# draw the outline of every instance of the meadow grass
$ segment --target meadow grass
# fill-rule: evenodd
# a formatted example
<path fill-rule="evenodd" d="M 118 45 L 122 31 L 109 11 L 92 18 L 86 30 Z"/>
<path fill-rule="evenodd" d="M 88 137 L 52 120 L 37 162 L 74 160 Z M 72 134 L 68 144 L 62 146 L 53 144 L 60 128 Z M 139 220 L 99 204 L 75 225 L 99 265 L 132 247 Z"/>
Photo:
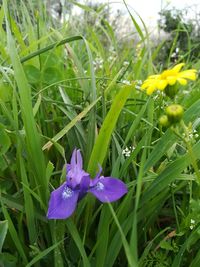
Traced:
<path fill-rule="evenodd" d="M 1 62 L 0 103 L 0 228 L 0 266 L 85 266 L 105 267 L 118 266 L 145 267 L 183 266 L 200 267 L 199 235 L 200 231 L 200 185 L 199 168 L 200 148 L 199 135 L 200 93 L 198 80 L 180 89 L 175 101 L 184 107 L 183 124 L 166 129 L 159 126 L 159 118 L 171 100 L 162 94 L 154 93 L 151 97 L 138 88 L 138 80 L 144 80 L 150 74 L 162 71 L 162 64 L 154 63 L 161 50 L 163 42 L 157 48 L 153 47 L 148 31 L 141 18 L 132 14 L 125 3 L 132 22 L 131 26 L 139 35 L 140 52 L 133 46 L 119 44 L 116 34 L 107 20 L 101 21 L 101 12 L 96 12 L 83 5 L 78 5 L 102 23 L 95 26 L 86 23 L 77 29 L 74 23 L 67 22 L 62 25 L 57 24 L 48 14 L 45 6 L 39 1 L 35 12 L 35 3 L 31 1 L 17 3 L 4 0 L 0 10 L 0 58 Z M 103 204 L 88 195 L 80 202 L 74 214 L 66 220 L 47 220 L 46 215 L 50 193 L 64 182 L 66 174 L 65 164 L 69 161 L 74 148 L 80 148 L 84 161 L 84 168 L 94 177 L 98 170 L 98 164 L 103 166 L 105 176 L 111 176 L 123 180 L 128 188 L 128 194 L 116 202 Z M 200 61 L 191 62 L 189 53 L 182 58 L 191 67 L 199 69 Z M 172 64 L 169 56 L 166 60 L 169 68 Z M 189 40 L 187 49 L 192 49 Z M 176 47 L 176 37 L 172 46 Z M 128 148 L 128 156 L 123 152 Z M 127 79 L 131 84 L 126 84 Z"/>

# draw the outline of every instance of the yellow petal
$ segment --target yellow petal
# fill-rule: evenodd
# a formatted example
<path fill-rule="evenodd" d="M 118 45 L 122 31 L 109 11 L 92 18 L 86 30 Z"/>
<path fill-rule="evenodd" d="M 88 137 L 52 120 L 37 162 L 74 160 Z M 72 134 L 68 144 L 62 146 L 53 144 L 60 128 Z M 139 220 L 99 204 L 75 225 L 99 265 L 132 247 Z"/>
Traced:
<path fill-rule="evenodd" d="M 186 85 L 187 84 L 187 80 L 183 78 L 177 78 L 177 81 L 182 85 Z"/>
<path fill-rule="evenodd" d="M 150 79 L 155 79 L 159 78 L 160 75 L 151 75 L 147 78 Z"/>
<path fill-rule="evenodd" d="M 187 70 L 180 72 L 178 76 L 181 78 L 184 78 L 192 80 L 196 80 L 197 77 L 196 70 L 192 69 L 191 70 Z"/>
<path fill-rule="evenodd" d="M 146 91 L 147 94 L 150 95 L 154 92 L 156 88 L 154 87 L 156 86 L 152 85 L 148 87 Z"/>
<path fill-rule="evenodd" d="M 175 76 L 168 76 L 166 79 L 169 85 L 174 85 L 176 83 L 177 77 Z"/>
<path fill-rule="evenodd" d="M 169 76 L 172 76 L 176 73 L 172 70 L 166 70 L 162 72 L 161 75 L 161 79 L 165 79 Z"/>
<path fill-rule="evenodd" d="M 186 63 L 181 63 L 176 65 L 172 68 L 173 72 L 174 70 L 177 74 L 185 64 Z"/>
<path fill-rule="evenodd" d="M 141 86 L 141 89 L 145 90 L 149 85 L 146 81 L 145 84 L 144 82 Z"/>
<path fill-rule="evenodd" d="M 141 88 L 141 90 L 145 90 L 147 88 L 143 85 L 139 88 Z"/>
<path fill-rule="evenodd" d="M 168 83 L 167 84 L 167 80 L 159 80 L 157 83 L 157 89 L 162 90 L 164 90 Z"/>
<path fill-rule="evenodd" d="M 143 89 L 145 89 L 156 82 L 154 81 L 156 80 L 148 79 L 144 81 L 141 87 Z"/>

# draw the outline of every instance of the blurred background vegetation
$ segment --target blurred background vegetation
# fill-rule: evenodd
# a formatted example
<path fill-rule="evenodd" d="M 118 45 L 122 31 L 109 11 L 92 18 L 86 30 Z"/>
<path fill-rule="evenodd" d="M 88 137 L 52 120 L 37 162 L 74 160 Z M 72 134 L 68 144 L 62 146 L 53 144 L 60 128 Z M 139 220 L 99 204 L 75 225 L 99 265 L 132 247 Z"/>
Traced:
<path fill-rule="evenodd" d="M 157 46 L 159 42 L 165 41 L 162 47 L 162 56 L 158 59 L 160 64 L 165 65 L 170 54 L 171 58 L 171 62 L 175 62 L 177 61 L 186 54 L 189 55 L 188 60 L 197 60 L 200 52 L 200 11 L 193 6 L 184 9 L 170 8 L 167 7 L 159 12 L 160 18 L 157 22 L 158 28 L 158 32 L 153 32 L 152 39 L 153 43 Z M 112 6 L 105 3 L 100 3 L 93 1 L 85 1 L 89 10 L 82 10 L 78 19 L 73 13 L 74 3 L 79 4 L 79 1 L 73 1 L 73 4 L 68 1 L 48 1 L 48 9 L 51 15 L 58 20 L 58 24 L 65 18 L 71 18 L 75 24 L 74 27 L 77 28 L 76 23 L 78 23 L 78 30 L 82 24 L 82 29 L 84 33 L 85 24 L 92 26 L 99 24 L 103 24 L 107 20 L 118 38 L 118 42 L 123 46 L 123 37 L 126 36 L 131 35 L 130 26 L 131 22 L 127 13 L 124 19 L 124 11 L 118 10 L 114 14 Z M 137 39 L 134 35 L 135 43 L 135 47 L 137 44 Z M 94 16 L 91 15 L 91 10 L 94 10 Z M 136 29 L 134 33 L 138 33 Z M 127 37 L 125 42 L 127 45 Z"/>

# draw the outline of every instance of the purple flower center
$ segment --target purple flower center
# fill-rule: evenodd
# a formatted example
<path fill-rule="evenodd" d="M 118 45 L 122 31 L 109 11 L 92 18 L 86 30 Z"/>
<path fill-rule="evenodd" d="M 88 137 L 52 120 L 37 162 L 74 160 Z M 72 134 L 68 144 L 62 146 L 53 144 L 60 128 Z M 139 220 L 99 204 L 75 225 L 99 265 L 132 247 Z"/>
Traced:
<path fill-rule="evenodd" d="M 104 188 L 104 187 L 103 183 L 99 182 L 98 182 L 95 187 L 98 191 L 102 191 Z"/>
<path fill-rule="evenodd" d="M 67 187 L 65 187 L 62 193 L 62 197 L 63 199 L 67 199 L 71 197 L 72 197 L 73 193 L 74 193 L 71 188 Z"/>

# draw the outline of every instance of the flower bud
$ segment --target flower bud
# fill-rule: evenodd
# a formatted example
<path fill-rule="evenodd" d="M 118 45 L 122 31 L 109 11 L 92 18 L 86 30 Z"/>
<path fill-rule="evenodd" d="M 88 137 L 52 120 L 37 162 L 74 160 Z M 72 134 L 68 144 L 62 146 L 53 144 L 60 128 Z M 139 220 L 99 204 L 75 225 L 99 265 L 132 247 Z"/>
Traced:
<path fill-rule="evenodd" d="M 166 128 L 170 126 L 170 123 L 167 116 L 166 115 L 162 115 L 159 119 L 159 123 L 162 127 L 166 127 Z"/>
<path fill-rule="evenodd" d="M 171 105 L 166 108 L 166 114 L 170 123 L 176 123 L 181 121 L 183 114 L 184 111 L 182 106 L 177 104 L 173 104 Z"/>

